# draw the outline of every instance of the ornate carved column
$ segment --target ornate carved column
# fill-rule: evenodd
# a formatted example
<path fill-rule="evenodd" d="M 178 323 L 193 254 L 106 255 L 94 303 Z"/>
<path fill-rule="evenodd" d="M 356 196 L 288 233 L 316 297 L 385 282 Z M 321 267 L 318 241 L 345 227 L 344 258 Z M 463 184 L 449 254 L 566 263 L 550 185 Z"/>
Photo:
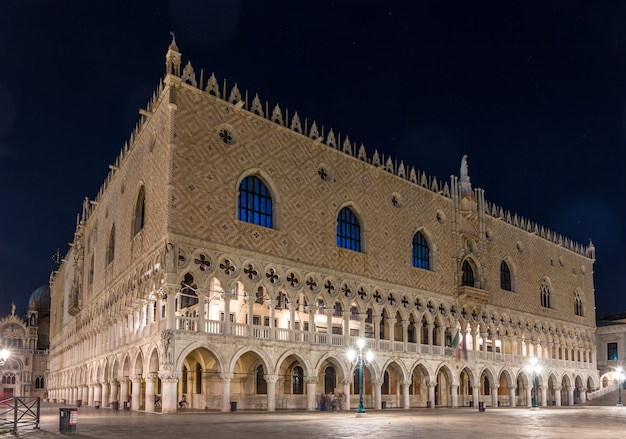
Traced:
<path fill-rule="evenodd" d="M 142 375 L 137 375 L 131 379 L 132 383 L 131 394 L 132 399 L 131 406 L 133 410 L 140 410 L 141 404 L 141 385 Z"/>
<path fill-rule="evenodd" d="M 380 333 L 380 325 L 382 318 L 380 314 L 373 316 L 374 326 L 374 336 L 375 342 L 374 347 L 377 351 L 379 349 Z"/>
<path fill-rule="evenodd" d="M 146 379 L 145 394 L 145 412 L 155 412 L 155 384 L 157 377 L 157 372 L 152 372 L 148 374 Z"/>
<path fill-rule="evenodd" d="M 342 312 L 343 322 L 343 328 L 344 346 L 348 347 L 349 345 L 350 347 L 350 320 L 351 312 L 349 309 L 348 311 L 344 311 Z"/>
<path fill-rule="evenodd" d="M 480 386 L 478 385 L 473 385 L 472 388 L 472 394 L 473 406 L 475 407 L 479 407 L 480 395 Z"/>
<path fill-rule="evenodd" d="M 452 384 L 451 387 L 451 404 L 452 408 L 454 408 L 458 407 L 458 391 L 459 385 L 457 384 Z"/>
<path fill-rule="evenodd" d="M 334 313 L 334 308 L 327 308 L 325 311 L 327 323 L 327 335 L 326 344 L 331 346 L 332 342 L 333 328 L 332 322 L 332 318 Z"/>
<path fill-rule="evenodd" d="M 128 393 L 129 381 L 130 381 L 128 377 L 124 377 L 120 379 L 120 400 L 122 404 L 122 406 L 124 402 L 128 402 Z"/>
<path fill-rule="evenodd" d="M 562 387 L 558 386 L 554 388 L 555 396 L 555 405 L 557 406 L 561 406 L 561 395 Z"/>
<path fill-rule="evenodd" d="M 223 293 L 224 311 L 224 324 L 223 329 L 224 331 L 224 335 L 228 336 L 232 335 L 230 316 L 230 307 L 233 297 L 232 291 L 226 291 Z"/>
<path fill-rule="evenodd" d="M 101 383 L 102 390 L 101 403 L 102 408 L 103 407 L 108 407 L 109 405 L 109 382 L 105 380 Z"/>
<path fill-rule="evenodd" d="M 410 381 L 406 380 L 405 380 L 401 382 L 402 388 L 402 408 L 406 410 L 410 409 Z"/>
<path fill-rule="evenodd" d="M 266 380 L 267 386 L 267 411 L 271 412 L 275 411 L 276 405 L 276 383 L 278 380 L 278 375 L 264 375 L 264 379 Z"/>
<path fill-rule="evenodd" d="M 382 395 L 381 390 L 383 382 L 382 380 L 378 380 L 376 381 L 372 379 L 371 383 L 372 385 L 372 390 L 373 408 L 376 409 L 382 409 Z"/>
<path fill-rule="evenodd" d="M 342 395 L 337 396 L 343 398 L 342 404 L 342 408 L 345 412 L 350 410 L 350 389 L 351 381 L 347 379 L 345 379 L 341 381 L 342 387 Z"/>
<path fill-rule="evenodd" d="M 87 405 L 92 406 L 93 406 L 94 396 L 94 383 L 90 383 L 89 385 L 88 383 L 88 394 Z"/>
<path fill-rule="evenodd" d="M 313 305 L 307 305 L 308 318 L 309 322 L 309 340 L 308 338 L 309 343 L 316 343 L 315 337 L 316 333 L 315 318 L 315 312 L 317 311 L 317 307 Z"/>
<path fill-rule="evenodd" d="M 296 307 L 296 303 L 294 302 L 289 302 L 288 306 L 290 318 L 289 319 L 289 340 L 291 341 L 295 341 L 295 325 Z"/>
<path fill-rule="evenodd" d="M 101 405 L 102 401 L 102 389 L 101 384 L 98 380 L 94 382 L 93 403 L 94 408 L 98 403 L 98 401 Z"/>
<path fill-rule="evenodd" d="M 498 403 L 499 401 L 498 396 L 499 386 L 497 385 L 491 385 L 490 389 L 491 389 L 492 402 L 492 406 L 494 407 L 498 407 Z"/>
<path fill-rule="evenodd" d="M 427 345 L 432 346 L 434 343 L 433 333 L 434 331 L 434 324 L 430 323 L 427 325 L 428 336 Z"/>
<path fill-rule="evenodd" d="M 404 347 L 403 346 L 404 352 L 408 352 L 408 338 L 409 340 L 408 333 L 408 329 L 410 322 L 408 319 L 402 319 L 401 323 L 402 327 L 402 339 Z"/>
<path fill-rule="evenodd" d="M 305 377 L 305 381 L 307 388 L 307 411 L 315 411 L 317 407 L 317 377 Z"/>
<path fill-rule="evenodd" d="M 110 402 L 119 402 L 118 395 L 118 386 L 119 384 L 117 379 L 113 379 L 110 384 L 111 393 L 110 394 Z"/>
<path fill-rule="evenodd" d="M 160 370 L 158 375 L 161 380 L 162 390 L 162 413 L 176 413 L 178 405 L 177 384 L 180 373 L 172 370 Z"/>
<path fill-rule="evenodd" d="M 275 340 L 275 326 L 274 322 L 275 318 L 275 308 L 277 303 L 277 299 L 271 299 L 267 301 L 267 305 L 269 306 L 269 338 L 273 340 L 274 338 Z"/>
<path fill-rule="evenodd" d="M 167 295 L 166 310 L 166 328 L 170 330 L 176 329 L 176 291 L 174 286 L 169 285 L 164 287 L 164 291 L 165 291 Z"/>
<path fill-rule="evenodd" d="M 364 313 L 359 313 L 359 338 L 364 338 L 365 334 L 365 322 L 367 318 L 367 314 L 366 312 Z"/>
<path fill-rule="evenodd" d="M 543 407 L 547 406 L 547 386 L 540 385 L 542 386 L 539 386 L 541 398 L 540 404 L 539 405 Z"/>
<path fill-rule="evenodd" d="M 387 321 L 388 327 L 388 339 L 390 343 L 390 347 L 392 351 L 394 350 L 393 345 L 395 341 L 395 325 L 397 320 L 392 318 Z"/>
<path fill-rule="evenodd" d="M 428 400 L 431 404 L 431 408 L 435 408 L 435 392 L 436 382 L 431 382 L 429 381 L 427 385 L 428 385 Z"/>
<path fill-rule="evenodd" d="M 516 386 L 510 386 L 512 387 L 508 387 L 509 393 L 509 406 L 512 407 L 516 407 Z"/>
<path fill-rule="evenodd" d="M 231 393 L 231 382 L 233 378 L 233 374 L 222 373 L 220 376 L 221 386 L 222 402 L 221 411 L 226 412 L 230 411 Z"/>
<path fill-rule="evenodd" d="M 206 300 L 206 288 L 198 288 L 196 293 L 198 297 L 198 311 L 197 326 L 196 331 L 202 333 L 206 332 L 206 318 L 205 314 Z"/>

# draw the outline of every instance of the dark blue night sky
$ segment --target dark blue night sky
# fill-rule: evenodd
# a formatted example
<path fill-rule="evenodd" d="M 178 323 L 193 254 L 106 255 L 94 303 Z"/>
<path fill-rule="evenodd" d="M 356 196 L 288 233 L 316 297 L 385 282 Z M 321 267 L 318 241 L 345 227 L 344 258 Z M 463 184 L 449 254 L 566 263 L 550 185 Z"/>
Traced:
<path fill-rule="evenodd" d="M 173 30 L 185 64 L 189 59 L 195 68 L 239 88 L 301 116 L 366 146 L 369 156 L 376 149 L 444 181 L 458 172 L 462 155 L 467 154 L 472 185 L 486 190 L 486 199 L 585 245 L 592 240 L 597 250 L 595 269 L 597 313 L 601 315 L 626 311 L 626 233 L 626 112 L 626 1 L 575 1 L 530 0 L 522 2 L 482 1 L 261 1 L 208 0 L 132 1 L 4 0 L 0 2 L 0 191 L 3 209 L 0 215 L 0 316 L 8 313 L 13 300 L 22 311 L 31 292 L 49 280 L 55 251 L 67 252 L 84 196 L 94 198 L 112 163 L 135 125 L 139 108 L 146 105 L 164 72 L 164 57 Z"/>

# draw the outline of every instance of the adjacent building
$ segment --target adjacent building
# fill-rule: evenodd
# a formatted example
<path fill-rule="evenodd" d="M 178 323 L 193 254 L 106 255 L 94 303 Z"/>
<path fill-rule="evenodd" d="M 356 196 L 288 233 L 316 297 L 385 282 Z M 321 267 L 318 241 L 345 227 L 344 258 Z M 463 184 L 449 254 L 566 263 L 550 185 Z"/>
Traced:
<path fill-rule="evenodd" d="M 48 339 L 50 300 L 50 288 L 45 285 L 36 289 L 30 296 L 28 309 L 25 316 L 21 317 L 16 314 L 15 304 L 13 304 L 11 314 L 0 318 L 0 349 L 7 349 L 10 355 L 5 362 L 0 361 L 0 374 L 2 378 L 0 388 L 0 394 L 4 397 L 34 397 L 47 398 L 48 352 L 49 343 Z"/>
<path fill-rule="evenodd" d="M 325 394 L 340 398 L 342 409 L 356 408 L 359 398 L 359 366 L 346 355 L 360 337 L 375 356 L 363 366 L 363 399 L 367 408 L 399 407 L 520 406 L 535 398 L 540 405 L 572 405 L 585 400 L 586 392 L 600 387 L 596 361 L 593 267 L 596 252 L 592 244 L 582 245 L 487 201 L 483 190 L 472 186 L 467 157 L 460 158 L 459 175 L 441 181 L 376 151 L 371 154 L 348 138 L 284 110 L 194 69 L 189 61 L 183 67 L 181 54 L 174 40 L 167 50 L 165 74 L 94 200 L 85 199 L 70 249 L 52 279 L 49 397 L 95 405 L 126 404 L 133 410 L 172 412 L 188 408 L 222 411 L 237 410 L 322 409 Z M 530 358 L 537 358 L 540 369 L 529 371 Z"/>

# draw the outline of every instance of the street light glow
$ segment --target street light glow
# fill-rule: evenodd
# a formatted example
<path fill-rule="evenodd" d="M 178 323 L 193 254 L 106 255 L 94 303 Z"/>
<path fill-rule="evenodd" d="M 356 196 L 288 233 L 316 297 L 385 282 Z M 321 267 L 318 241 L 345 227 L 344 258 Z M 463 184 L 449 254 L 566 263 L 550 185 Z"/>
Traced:
<path fill-rule="evenodd" d="M 354 349 L 349 349 L 347 352 L 347 356 L 350 362 L 356 361 L 358 363 L 359 373 L 359 405 L 356 414 L 357 417 L 363 416 L 366 413 L 363 402 L 363 363 L 366 362 L 368 363 L 372 361 L 374 356 L 372 351 L 368 350 L 364 355 L 363 350 L 366 343 L 364 339 L 358 338 L 356 342 L 358 351 Z"/>

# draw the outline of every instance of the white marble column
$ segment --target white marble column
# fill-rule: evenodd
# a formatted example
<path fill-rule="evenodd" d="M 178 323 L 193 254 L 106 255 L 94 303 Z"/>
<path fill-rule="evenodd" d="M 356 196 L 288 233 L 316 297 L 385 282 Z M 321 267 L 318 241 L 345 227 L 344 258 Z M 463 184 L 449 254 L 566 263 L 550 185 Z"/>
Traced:
<path fill-rule="evenodd" d="M 123 407 L 123 404 L 128 402 L 128 387 L 129 379 L 128 377 L 124 377 L 120 379 L 120 408 Z"/>
<path fill-rule="evenodd" d="M 435 392 L 436 382 L 429 382 L 428 385 L 428 399 L 431 403 L 431 408 L 435 408 Z"/>
<path fill-rule="evenodd" d="M 478 385 L 474 385 L 472 388 L 472 392 L 473 406 L 476 408 L 480 407 L 479 406 L 480 397 L 479 396 L 480 386 Z"/>
<path fill-rule="evenodd" d="M 562 387 L 556 387 L 554 388 L 555 396 L 555 405 L 557 406 L 561 406 L 561 393 Z"/>
<path fill-rule="evenodd" d="M 220 374 L 221 388 L 222 402 L 221 411 L 226 412 L 230 411 L 231 393 L 231 381 L 233 377 L 233 374 Z"/>
<path fill-rule="evenodd" d="M 150 373 L 146 379 L 145 394 L 145 412 L 155 412 L 155 383 L 157 378 L 156 373 Z"/>
<path fill-rule="evenodd" d="M 103 407 L 108 407 L 109 405 L 109 382 L 105 380 L 101 384 L 102 388 L 101 405 Z"/>
<path fill-rule="evenodd" d="M 162 391 L 161 401 L 162 405 L 162 413 L 176 413 L 178 407 L 177 388 L 179 373 L 166 370 L 159 372 L 159 377 L 161 381 Z"/>
<path fill-rule="evenodd" d="M 516 407 L 516 386 L 513 386 L 509 387 L 509 403 L 510 407 Z"/>
<path fill-rule="evenodd" d="M 276 408 L 276 383 L 278 379 L 278 375 L 264 375 L 265 380 L 267 384 L 267 411 L 274 412 Z"/>
<path fill-rule="evenodd" d="M 494 407 L 498 407 L 498 394 L 499 386 L 494 385 L 492 386 L 491 386 L 492 406 Z"/>
<path fill-rule="evenodd" d="M 458 390 L 459 386 L 458 384 L 454 384 L 452 385 L 451 386 L 451 407 L 453 408 L 457 408 L 458 406 Z"/>
<path fill-rule="evenodd" d="M 132 378 L 131 398 L 132 398 L 131 404 L 132 410 L 140 410 L 141 404 L 140 397 L 141 399 L 141 375 L 138 375 Z"/>
<path fill-rule="evenodd" d="M 315 411 L 317 408 L 317 378 L 311 377 L 306 377 L 305 380 L 307 391 L 307 411 Z"/>
<path fill-rule="evenodd" d="M 102 387 L 100 382 L 96 381 L 94 384 L 93 406 L 95 407 L 98 403 L 102 404 L 102 398 L 101 400 L 102 394 Z"/>

